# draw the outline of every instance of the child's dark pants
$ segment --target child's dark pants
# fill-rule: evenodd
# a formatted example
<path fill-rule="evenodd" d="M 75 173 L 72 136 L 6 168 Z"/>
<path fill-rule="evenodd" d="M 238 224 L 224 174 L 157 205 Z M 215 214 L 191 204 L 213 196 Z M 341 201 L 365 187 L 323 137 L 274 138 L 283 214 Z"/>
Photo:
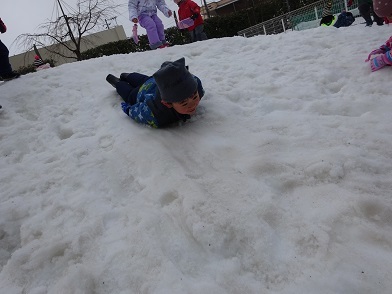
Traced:
<path fill-rule="evenodd" d="M 383 23 L 383 19 L 377 16 L 377 14 L 375 14 L 373 9 L 373 5 L 369 3 L 363 3 L 365 4 L 361 4 L 358 8 L 359 12 L 366 22 L 367 26 L 371 26 L 373 23 L 371 16 L 372 13 L 374 20 L 377 24 L 378 25 L 382 25 Z"/>
<path fill-rule="evenodd" d="M 9 62 L 9 52 L 6 46 L 0 41 L 0 77 L 2 73 L 3 74 L 7 74 L 11 72 L 13 71 Z"/>
<path fill-rule="evenodd" d="M 193 30 L 188 33 L 190 33 L 191 41 L 193 42 L 206 40 L 208 39 L 206 33 L 205 35 L 204 30 L 203 32 L 204 26 L 202 24 L 197 26 Z"/>
<path fill-rule="evenodd" d="M 150 77 L 142 74 L 136 73 L 131 73 L 123 80 L 119 81 L 116 85 L 116 89 L 118 93 L 126 103 L 132 105 L 136 104 L 137 100 L 137 96 L 140 86 L 142 86 Z"/>

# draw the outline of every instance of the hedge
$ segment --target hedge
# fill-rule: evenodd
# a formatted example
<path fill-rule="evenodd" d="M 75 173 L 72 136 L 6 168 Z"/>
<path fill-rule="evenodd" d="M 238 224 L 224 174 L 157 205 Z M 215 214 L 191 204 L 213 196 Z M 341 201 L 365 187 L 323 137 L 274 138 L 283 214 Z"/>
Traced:
<path fill-rule="evenodd" d="M 237 32 L 255 24 L 259 23 L 272 18 L 278 15 L 282 14 L 283 9 L 282 5 L 283 1 L 278 3 L 265 1 L 262 5 L 223 16 L 218 16 L 207 19 L 204 23 L 204 30 L 209 38 L 218 38 L 235 36 Z M 116 54 L 123 54 L 146 51 L 150 50 L 148 43 L 147 35 L 139 36 L 139 43 L 137 46 L 132 39 L 122 40 L 105 44 L 86 51 L 82 53 L 82 59 L 88 59 Z M 173 45 L 180 45 L 190 43 L 190 37 L 188 31 L 182 31 L 175 27 L 171 27 L 165 30 L 166 40 Z"/>

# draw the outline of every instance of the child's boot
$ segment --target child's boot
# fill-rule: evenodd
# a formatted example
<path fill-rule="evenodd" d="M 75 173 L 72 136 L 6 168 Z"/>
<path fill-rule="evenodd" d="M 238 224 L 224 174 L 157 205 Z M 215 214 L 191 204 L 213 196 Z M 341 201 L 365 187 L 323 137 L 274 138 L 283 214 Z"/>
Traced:
<path fill-rule="evenodd" d="M 127 78 L 130 73 L 121 73 L 120 76 L 120 80 L 125 81 L 127 81 Z"/>
<path fill-rule="evenodd" d="M 390 51 L 389 51 L 384 54 L 378 56 L 372 59 L 370 63 L 371 68 L 372 72 L 376 71 L 386 66 L 387 65 L 392 65 L 392 57 Z"/>
<path fill-rule="evenodd" d="M 108 76 L 107 74 L 106 81 L 108 82 L 115 88 L 116 88 L 116 84 L 120 81 L 120 79 L 111 74 L 109 74 Z"/>
<path fill-rule="evenodd" d="M 20 74 L 15 71 L 10 71 L 12 72 L 6 73 L 1 75 L 1 80 L 5 81 L 9 81 L 13 79 L 19 78 L 20 76 Z"/>

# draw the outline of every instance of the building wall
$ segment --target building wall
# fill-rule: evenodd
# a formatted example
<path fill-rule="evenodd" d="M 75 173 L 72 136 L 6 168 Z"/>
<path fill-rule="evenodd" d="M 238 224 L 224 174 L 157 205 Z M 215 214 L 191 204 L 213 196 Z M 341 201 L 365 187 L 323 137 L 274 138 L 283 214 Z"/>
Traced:
<path fill-rule="evenodd" d="M 123 26 L 117 26 L 117 27 L 107 30 L 89 35 L 83 37 L 81 44 L 81 52 L 85 51 L 107 43 L 127 39 Z M 51 46 L 40 48 L 38 50 L 43 59 L 52 59 L 55 61 L 55 65 L 59 65 L 76 61 L 76 59 L 65 58 L 51 53 L 44 48 L 49 48 L 58 52 L 61 52 L 68 56 L 72 53 L 66 51 L 64 46 L 56 45 L 51 45 Z M 33 63 L 35 54 L 34 50 L 28 52 L 16 55 L 10 57 L 10 61 L 12 68 L 16 70 L 20 67 L 29 65 Z M 75 46 L 69 45 L 73 48 Z M 69 41 L 68 44 L 72 44 Z"/>

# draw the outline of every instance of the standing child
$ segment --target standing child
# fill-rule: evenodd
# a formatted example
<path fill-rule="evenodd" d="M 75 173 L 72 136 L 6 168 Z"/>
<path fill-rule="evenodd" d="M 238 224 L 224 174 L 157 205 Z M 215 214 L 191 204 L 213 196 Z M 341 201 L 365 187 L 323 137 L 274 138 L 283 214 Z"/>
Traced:
<path fill-rule="evenodd" d="M 0 80 L 6 81 L 14 79 L 20 77 L 20 74 L 12 70 L 11 63 L 10 65 L 9 58 L 9 51 L 7 47 L 0 41 Z M 0 32 L 4 34 L 7 30 L 7 28 L 3 21 L 2 21 L 0 17 Z"/>
<path fill-rule="evenodd" d="M 373 1 L 371 0 L 358 0 L 358 9 L 360 13 L 360 14 L 366 22 L 366 27 L 371 27 L 373 23 L 374 22 L 376 22 L 380 27 L 384 23 L 383 19 L 378 16 L 378 15 L 374 13 L 373 5 Z M 348 6 L 350 6 L 350 3 L 348 3 Z M 373 15 L 373 21 L 371 15 Z M 380 1 L 378 0 L 375 2 Z"/>
<path fill-rule="evenodd" d="M 164 26 L 161 20 L 157 15 L 157 7 L 166 17 L 171 18 L 172 12 L 167 6 L 164 0 L 129 0 L 128 4 L 129 14 L 129 19 L 135 24 L 139 22 L 142 27 L 146 29 L 147 35 L 151 49 L 163 48 L 169 45 L 166 41 L 164 31 Z"/>
<path fill-rule="evenodd" d="M 137 122 L 143 124 L 156 128 L 161 128 L 179 121 L 186 121 L 191 115 L 195 113 L 200 100 L 204 96 L 204 91 L 200 79 L 190 73 L 185 65 L 185 57 L 173 62 L 164 62 L 159 70 L 154 73 L 153 76 L 148 76 L 138 73 L 122 73 L 119 78 L 109 74 L 106 79 L 117 91 L 124 101 L 121 105 L 124 112 L 131 118 Z"/>
<path fill-rule="evenodd" d="M 178 13 L 180 22 L 189 18 L 193 20 L 195 23 L 187 28 L 190 34 L 191 40 L 193 42 L 207 40 L 207 36 L 204 32 L 204 27 L 203 23 L 204 23 L 203 19 L 200 13 L 200 7 L 196 3 L 191 0 L 173 0 L 179 7 Z"/>

